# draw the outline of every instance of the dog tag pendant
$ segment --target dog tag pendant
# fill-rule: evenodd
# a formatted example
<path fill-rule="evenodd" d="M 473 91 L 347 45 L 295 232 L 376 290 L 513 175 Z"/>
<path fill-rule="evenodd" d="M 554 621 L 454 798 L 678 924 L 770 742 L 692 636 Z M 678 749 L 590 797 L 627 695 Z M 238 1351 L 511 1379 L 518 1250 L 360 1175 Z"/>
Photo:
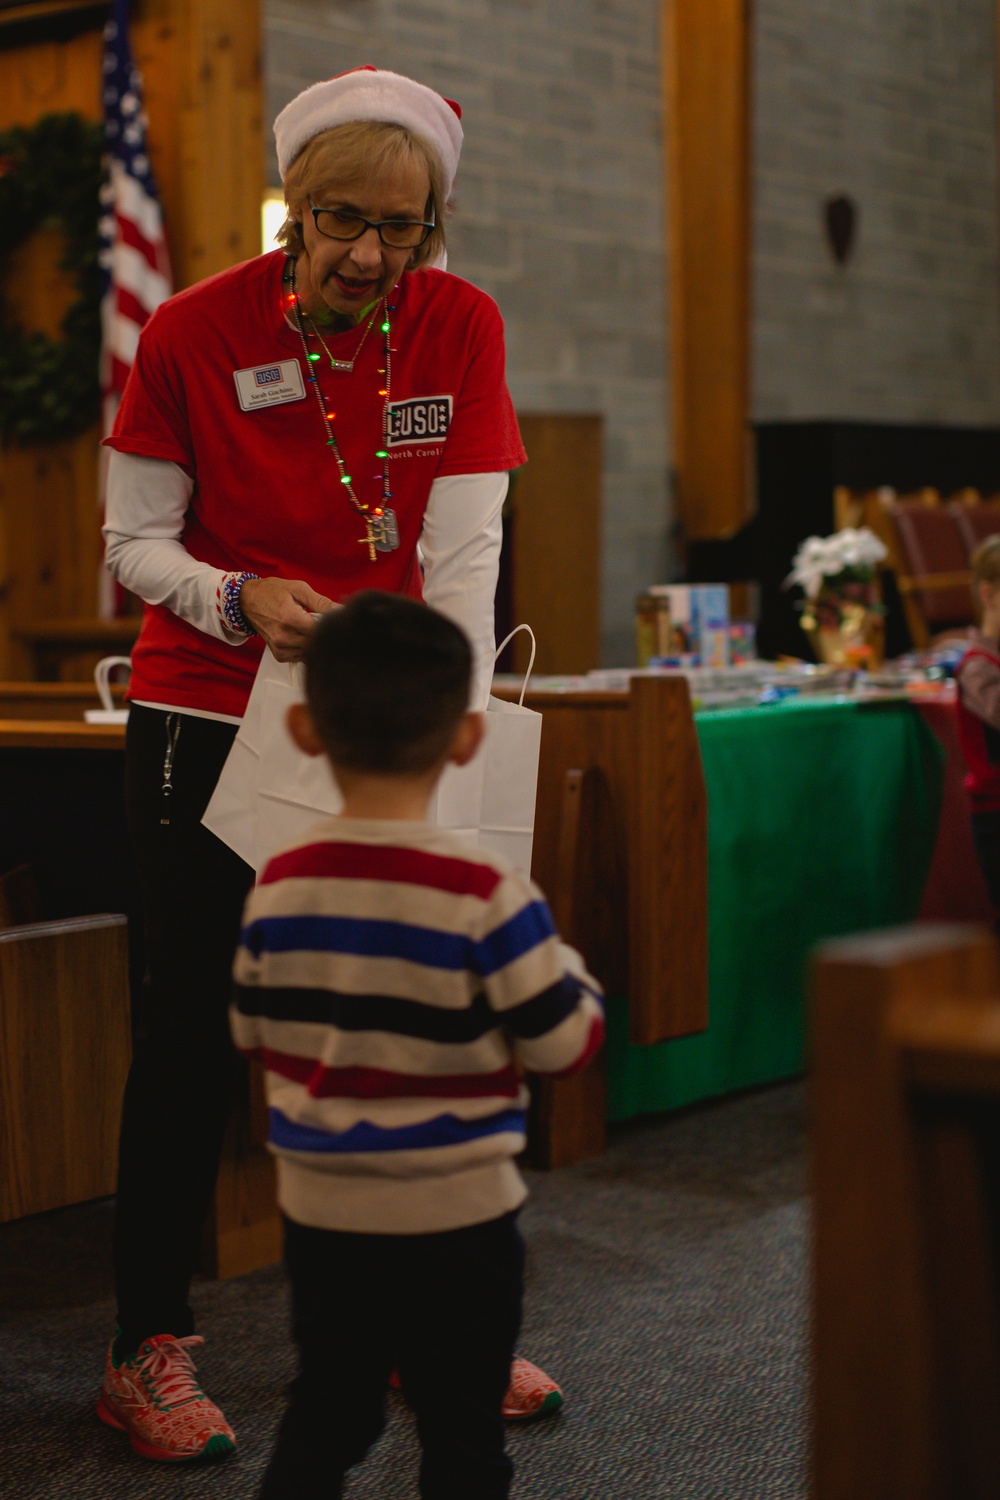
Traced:
<path fill-rule="evenodd" d="M 380 519 L 380 530 L 376 537 L 375 546 L 379 552 L 390 552 L 396 550 L 399 545 L 399 537 L 397 521 L 394 511 L 388 507 L 383 509 Z"/>

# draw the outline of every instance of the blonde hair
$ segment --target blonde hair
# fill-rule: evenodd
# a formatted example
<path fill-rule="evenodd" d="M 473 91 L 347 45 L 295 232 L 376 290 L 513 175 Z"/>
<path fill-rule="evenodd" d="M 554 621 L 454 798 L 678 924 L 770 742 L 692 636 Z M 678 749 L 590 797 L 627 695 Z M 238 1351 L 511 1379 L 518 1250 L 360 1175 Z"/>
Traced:
<path fill-rule="evenodd" d="M 309 141 L 295 159 L 285 176 L 284 191 L 288 214 L 275 239 L 290 255 L 300 255 L 305 248 L 301 225 L 295 215 L 309 211 L 309 197 L 322 203 L 324 197 L 360 186 L 372 176 L 388 168 L 417 159 L 426 169 L 430 186 L 427 218 L 436 224 L 428 239 L 411 253 L 407 268 L 415 270 L 436 259 L 445 247 L 445 204 L 443 171 L 435 151 L 423 137 L 401 125 L 378 121 L 353 121 L 326 130 Z"/>
<path fill-rule="evenodd" d="M 993 585 L 1000 583 L 1000 532 L 989 536 L 978 546 L 971 559 L 973 583 L 987 582 Z"/>
<path fill-rule="evenodd" d="M 971 562 L 973 595 L 977 618 L 982 616 L 982 601 L 980 593 L 980 585 L 984 583 L 993 588 L 1000 586 L 1000 533 L 987 537 L 977 548 L 972 556 Z"/>

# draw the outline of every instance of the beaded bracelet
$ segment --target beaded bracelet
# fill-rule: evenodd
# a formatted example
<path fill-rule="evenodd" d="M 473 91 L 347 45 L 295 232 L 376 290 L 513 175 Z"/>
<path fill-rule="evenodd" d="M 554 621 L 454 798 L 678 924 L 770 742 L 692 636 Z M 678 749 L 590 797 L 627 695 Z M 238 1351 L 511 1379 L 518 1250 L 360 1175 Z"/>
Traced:
<path fill-rule="evenodd" d="M 243 614 L 240 604 L 240 595 L 243 586 L 247 581 L 259 579 L 260 575 L 247 571 L 227 574 L 217 592 L 217 605 L 222 616 L 231 629 L 245 636 L 254 636 L 258 634 Z"/>

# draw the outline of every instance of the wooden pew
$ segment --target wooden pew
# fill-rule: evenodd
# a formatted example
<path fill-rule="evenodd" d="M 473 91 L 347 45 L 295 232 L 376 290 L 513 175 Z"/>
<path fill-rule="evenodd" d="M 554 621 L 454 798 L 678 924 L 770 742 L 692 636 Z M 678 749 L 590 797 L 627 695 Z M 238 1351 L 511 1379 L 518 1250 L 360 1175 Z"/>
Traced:
<path fill-rule="evenodd" d="M 559 929 L 579 950 L 608 993 L 629 995 L 630 1041 L 645 1046 L 707 1028 L 707 805 L 703 775 L 686 680 L 678 676 L 633 677 L 627 689 L 618 691 L 528 691 L 523 702 L 543 716 L 532 875 L 549 897 Z M 562 1166 L 601 1153 L 607 1138 L 603 1063 L 600 1059 L 580 1077 L 536 1084 L 530 1147 L 534 1164 L 545 1167 Z"/>
<path fill-rule="evenodd" d="M 60 921 L 24 923 L 0 928 L 0 1222 L 108 1195 L 115 1190 L 120 1103 L 130 1056 L 127 927 L 124 915 L 97 915 Z M 32 887 L 26 871 L 15 871 L 6 879 L 0 876 L 0 903 L 9 915 L 23 918 Z"/>
<path fill-rule="evenodd" d="M 812 1168 L 815 1197 L 813 1281 L 813 1496 L 818 1500 L 990 1500 L 1000 1494 L 1000 969 L 996 940 L 986 928 L 927 925 L 841 940 L 821 948 L 814 975 Z"/>
<path fill-rule="evenodd" d="M 586 819 L 593 883 L 582 946 L 605 988 L 630 996 L 630 1041 L 643 1046 L 705 1030 L 707 1023 L 707 806 L 703 773 L 686 680 L 678 675 L 633 676 L 627 689 L 615 691 L 528 691 L 523 702 L 543 716 L 532 874 L 552 901 L 559 901 L 567 866 L 560 863 L 560 841 L 566 814 L 564 789 L 568 771 L 594 772 L 593 798 Z M 515 697 L 513 690 L 502 689 L 499 696 Z"/>
<path fill-rule="evenodd" d="M 88 682 L 0 682 L 0 721 L 29 719 L 46 722 L 65 720 L 83 724 L 85 711 L 102 707 L 92 680 Z M 112 696 L 120 706 L 124 703 L 125 686 L 114 682 L 111 686 Z"/>
<path fill-rule="evenodd" d="M 524 702 L 543 715 L 533 874 L 551 900 L 562 928 L 609 992 L 629 995 L 631 1041 L 645 1046 L 707 1027 L 707 818 L 704 782 L 686 681 L 678 677 L 638 677 L 622 692 L 529 692 Z M 226 1144 L 206 1250 L 205 1268 L 216 1275 L 235 1275 L 276 1257 L 280 1241 L 270 1160 L 263 1148 L 263 1121 L 259 1085 L 255 1085 L 235 1117 Z M 0 685 L 0 749 L 122 752 L 124 728 L 81 723 L 83 700 L 75 684 Z M 605 1141 L 605 1107 L 602 1064 L 579 1077 L 540 1085 L 534 1100 L 532 1151 L 538 1165 L 559 1166 L 600 1153 Z"/>

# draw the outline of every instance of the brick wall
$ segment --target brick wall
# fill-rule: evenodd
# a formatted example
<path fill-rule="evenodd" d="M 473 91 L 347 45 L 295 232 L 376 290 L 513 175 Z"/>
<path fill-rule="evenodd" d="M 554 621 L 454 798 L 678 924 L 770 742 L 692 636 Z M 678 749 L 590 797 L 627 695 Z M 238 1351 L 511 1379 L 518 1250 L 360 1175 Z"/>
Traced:
<path fill-rule="evenodd" d="M 496 296 L 507 323 L 510 388 L 521 411 L 600 411 L 605 417 L 603 584 L 604 658 L 611 663 L 632 659 L 632 598 L 646 583 L 669 576 L 670 548 L 660 97 L 657 65 L 659 0 L 265 0 L 269 118 L 296 92 L 314 79 L 368 61 L 411 73 L 464 103 L 466 136 L 451 243 L 451 268 Z M 755 0 L 753 415 L 758 419 L 825 417 L 963 423 L 1000 423 L 1000 317 L 995 99 L 995 0 Z M 820 224 L 823 199 L 846 191 L 861 207 L 854 258 L 845 269 L 835 266 Z"/>
<path fill-rule="evenodd" d="M 450 231 L 450 269 L 480 285 L 497 299 L 507 324 L 509 385 L 520 411 L 601 412 L 605 419 L 604 528 L 602 598 L 605 661 L 628 662 L 633 654 L 632 612 L 635 593 L 666 576 L 669 549 L 663 235 L 657 0 L 265 0 L 269 120 L 305 84 L 368 61 L 411 74 L 463 103 L 466 136 L 457 190 L 458 212 Z M 279 181 L 272 154 L 269 180 Z"/>
<path fill-rule="evenodd" d="M 756 0 L 754 413 L 760 419 L 830 417 L 971 424 L 1000 422 L 1000 341 L 995 87 L 995 0 Z M 848 192 L 861 207 L 856 256 L 843 270 L 835 265 L 821 230 L 821 205 L 826 194 Z"/>

